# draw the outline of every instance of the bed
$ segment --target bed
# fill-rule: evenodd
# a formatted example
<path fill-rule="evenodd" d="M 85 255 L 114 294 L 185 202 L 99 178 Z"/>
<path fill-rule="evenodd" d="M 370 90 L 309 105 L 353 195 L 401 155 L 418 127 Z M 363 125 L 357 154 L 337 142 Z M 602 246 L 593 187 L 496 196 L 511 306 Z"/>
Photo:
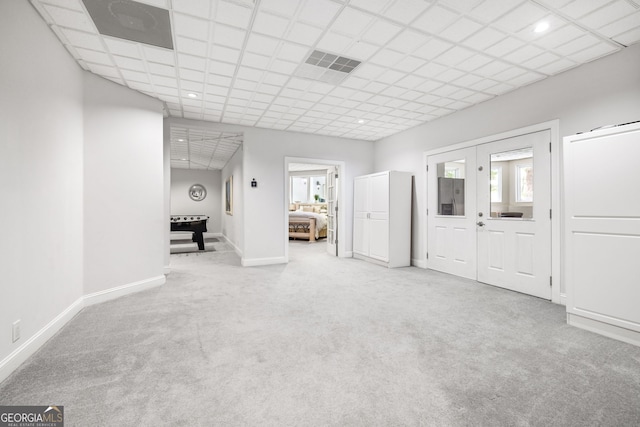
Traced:
<path fill-rule="evenodd" d="M 289 237 L 292 239 L 300 239 L 309 240 L 309 242 L 314 242 L 327 236 L 327 225 L 326 204 L 291 204 L 289 214 Z"/>

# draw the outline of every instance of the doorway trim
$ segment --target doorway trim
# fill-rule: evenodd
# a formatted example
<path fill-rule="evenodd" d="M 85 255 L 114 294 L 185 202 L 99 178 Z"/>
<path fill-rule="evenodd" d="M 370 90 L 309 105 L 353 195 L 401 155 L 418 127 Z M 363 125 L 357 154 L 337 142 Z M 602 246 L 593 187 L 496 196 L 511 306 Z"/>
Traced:
<path fill-rule="evenodd" d="M 553 279 L 551 301 L 558 304 L 566 305 L 566 294 L 560 292 L 563 282 L 561 260 L 562 246 L 561 237 L 562 233 L 561 226 L 561 195 L 560 152 L 559 119 L 552 120 L 483 137 L 430 150 L 423 153 L 423 187 L 427 195 L 427 161 L 429 156 L 460 149 L 477 146 L 483 144 L 546 130 L 550 130 L 551 138 L 551 207 L 552 211 L 551 226 L 551 272 Z M 428 246 L 427 239 L 427 223 L 428 219 L 426 210 L 427 202 L 425 198 L 425 208 L 420 217 L 421 227 L 424 231 L 423 239 L 424 245 L 421 258 L 426 261 L 426 255 Z"/>
<path fill-rule="evenodd" d="M 289 163 L 304 163 L 331 166 L 338 166 L 340 178 L 338 182 L 338 199 L 340 208 L 338 211 L 338 228 L 337 239 L 338 257 L 346 257 L 345 246 L 345 223 L 346 219 L 344 205 L 345 181 L 342 177 L 346 176 L 346 165 L 345 161 L 285 156 L 284 161 L 284 179 L 285 183 L 284 190 L 284 212 L 288 213 L 290 188 L 289 171 Z M 289 261 L 289 230 L 288 215 L 283 215 L 284 227 L 285 234 L 284 239 L 284 259 L 287 264 Z"/>

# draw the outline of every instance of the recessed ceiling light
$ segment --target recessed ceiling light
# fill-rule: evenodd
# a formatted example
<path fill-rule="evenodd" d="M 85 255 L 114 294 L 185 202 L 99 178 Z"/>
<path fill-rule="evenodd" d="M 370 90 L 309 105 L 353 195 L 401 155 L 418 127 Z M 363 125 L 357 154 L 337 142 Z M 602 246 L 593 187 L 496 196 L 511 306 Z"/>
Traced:
<path fill-rule="evenodd" d="M 179 142 L 183 142 L 186 140 L 179 138 L 181 139 L 176 140 Z"/>
<path fill-rule="evenodd" d="M 542 21 L 537 24 L 533 32 L 540 33 L 544 32 L 549 29 L 550 26 L 548 22 L 546 21 Z"/>
<path fill-rule="evenodd" d="M 356 122 L 359 124 L 364 124 L 365 122 L 365 120 L 361 119 L 360 119 Z"/>
<path fill-rule="evenodd" d="M 197 98 L 198 96 L 197 94 L 193 93 L 188 93 L 187 96 L 191 98 Z"/>

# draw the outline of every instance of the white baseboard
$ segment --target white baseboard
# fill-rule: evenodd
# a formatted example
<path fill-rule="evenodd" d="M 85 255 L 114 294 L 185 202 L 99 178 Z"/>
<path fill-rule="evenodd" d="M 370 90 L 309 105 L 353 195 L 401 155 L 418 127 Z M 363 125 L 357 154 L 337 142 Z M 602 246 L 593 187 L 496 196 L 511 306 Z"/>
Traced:
<path fill-rule="evenodd" d="M 411 259 L 411 265 L 413 265 L 413 266 L 425 269 L 427 268 L 427 264 L 426 260 L 416 259 Z"/>
<path fill-rule="evenodd" d="M 566 306 L 567 304 L 567 295 L 562 293 L 560 295 L 560 304 Z"/>
<path fill-rule="evenodd" d="M 85 295 L 83 298 L 84 302 L 84 306 L 88 306 L 104 302 L 126 295 L 153 288 L 161 285 L 166 282 L 166 278 L 163 274 L 155 277 L 112 288 L 102 291 Z"/>
<path fill-rule="evenodd" d="M 353 256 L 353 251 L 345 251 L 343 255 L 340 257 L 347 258 L 352 258 Z"/>
<path fill-rule="evenodd" d="M 260 266 L 266 265 L 283 264 L 287 263 L 287 259 L 283 256 L 281 257 L 259 258 L 250 258 L 252 259 L 244 258 L 241 259 L 241 264 L 243 267 Z"/>
<path fill-rule="evenodd" d="M 165 276 L 170 274 L 171 273 L 171 269 L 170 265 L 165 265 L 163 268 L 163 273 Z"/>
<path fill-rule="evenodd" d="M 137 282 L 82 296 L 73 303 L 6 357 L 0 361 L 0 382 L 4 381 L 13 372 L 59 331 L 75 316 L 85 307 L 117 298 L 123 296 L 161 285 L 165 282 L 166 278 L 162 275 Z"/>
<path fill-rule="evenodd" d="M 224 239 L 226 243 L 228 243 L 234 250 L 239 257 L 242 258 L 243 254 L 242 250 L 239 248 L 224 235 L 222 234 L 219 236 Z"/>
<path fill-rule="evenodd" d="M 638 346 L 640 346 L 640 332 L 635 331 L 595 320 L 571 313 L 567 313 L 567 323 L 570 325 L 611 338 Z"/>

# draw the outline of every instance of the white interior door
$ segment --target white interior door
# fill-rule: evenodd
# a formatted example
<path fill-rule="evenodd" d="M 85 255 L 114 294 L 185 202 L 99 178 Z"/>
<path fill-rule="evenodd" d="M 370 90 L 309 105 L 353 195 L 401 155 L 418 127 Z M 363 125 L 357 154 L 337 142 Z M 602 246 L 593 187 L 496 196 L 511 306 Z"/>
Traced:
<path fill-rule="evenodd" d="M 477 281 L 551 300 L 551 246 L 550 131 L 542 131 L 477 146 L 477 255 Z"/>
<path fill-rule="evenodd" d="M 338 256 L 337 248 L 338 208 L 338 187 L 337 183 L 338 175 L 337 167 L 329 167 L 327 170 L 327 177 L 326 181 L 327 185 L 327 193 L 326 191 L 327 201 L 327 252 L 332 255 Z"/>
<path fill-rule="evenodd" d="M 428 240 L 427 267 L 436 270 L 464 277 L 475 279 L 477 274 L 476 261 L 476 171 L 476 147 L 470 147 L 427 157 L 428 172 L 427 198 L 428 220 Z"/>
<path fill-rule="evenodd" d="M 370 209 L 369 216 L 370 238 L 369 245 L 369 256 L 385 262 L 389 260 L 389 173 L 370 175 L 369 182 L 369 197 L 370 201 L 369 208 Z"/>

